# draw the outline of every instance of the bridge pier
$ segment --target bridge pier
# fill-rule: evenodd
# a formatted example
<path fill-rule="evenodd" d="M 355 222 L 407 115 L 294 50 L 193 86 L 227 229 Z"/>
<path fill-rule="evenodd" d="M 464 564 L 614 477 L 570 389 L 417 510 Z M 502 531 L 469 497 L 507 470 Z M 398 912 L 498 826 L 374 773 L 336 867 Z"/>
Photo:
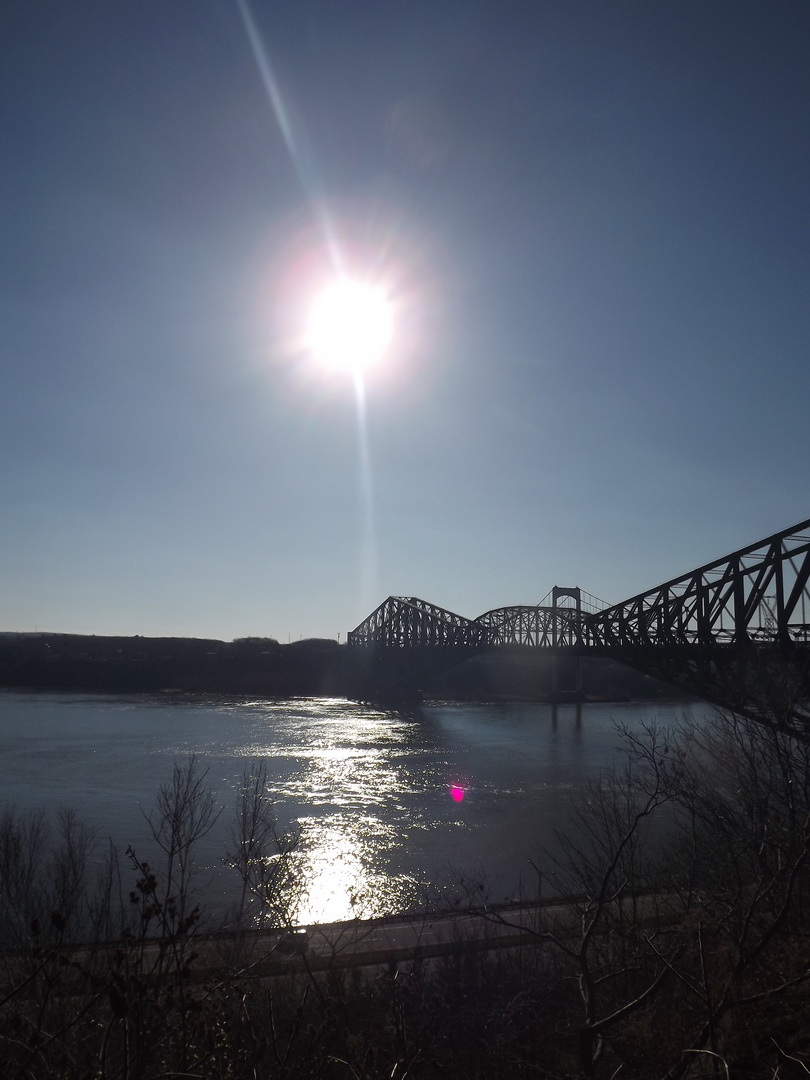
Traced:
<path fill-rule="evenodd" d="M 575 657 L 575 683 L 574 688 L 561 689 L 559 668 L 560 654 L 553 652 L 551 659 L 551 677 L 550 698 L 551 702 L 560 701 L 566 702 L 575 701 L 584 701 L 582 667 L 582 656 L 578 652 Z"/>

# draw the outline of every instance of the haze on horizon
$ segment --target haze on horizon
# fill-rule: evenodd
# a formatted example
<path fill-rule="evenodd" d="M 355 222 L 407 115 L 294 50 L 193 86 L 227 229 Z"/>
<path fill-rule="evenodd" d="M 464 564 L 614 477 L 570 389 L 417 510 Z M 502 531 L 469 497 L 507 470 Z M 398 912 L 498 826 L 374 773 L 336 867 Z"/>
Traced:
<path fill-rule="evenodd" d="M 537 603 L 554 584 L 579 586 L 609 602 L 620 600 L 810 516 L 806 443 L 810 326 L 810 5 L 722 0 L 500 3 L 489 0 L 376 4 L 319 0 L 129 0 L 58 5 L 46 0 L 7 0 L 0 15 L 0 256 L 3 392 L 0 396 L 0 630 L 229 638 L 342 636 L 389 594 L 416 595 L 470 617 L 505 604 Z M 363 375 L 321 369 L 306 353 L 306 311 L 329 276 L 345 272 L 383 284 L 394 318 L 387 361 Z"/>

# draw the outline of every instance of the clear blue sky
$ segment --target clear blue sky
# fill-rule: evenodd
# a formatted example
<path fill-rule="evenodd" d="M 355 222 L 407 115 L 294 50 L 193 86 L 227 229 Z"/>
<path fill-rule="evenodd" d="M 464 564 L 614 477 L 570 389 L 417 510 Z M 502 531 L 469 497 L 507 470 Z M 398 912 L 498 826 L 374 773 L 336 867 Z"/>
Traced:
<path fill-rule="evenodd" d="M 236 0 L 6 0 L 0 11 L 0 257 L 2 345 L 0 420 L 0 629 L 155 635 L 341 637 L 388 594 L 414 594 L 471 617 L 498 605 L 538 602 L 554 584 L 578 585 L 612 603 L 810 516 L 807 433 L 810 398 L 810 3 L 786 0 L 610 0 L 442 0 L 252 0 L 250 9 L 276 83 L 288 139 L 269 97 Z M 305 268 L 327 225 L 339 247 L 385 266 L 407 296 L 390 371 L 368 382 L 364 441 L 351 380 L 317 379 L 290 347 Z"/>

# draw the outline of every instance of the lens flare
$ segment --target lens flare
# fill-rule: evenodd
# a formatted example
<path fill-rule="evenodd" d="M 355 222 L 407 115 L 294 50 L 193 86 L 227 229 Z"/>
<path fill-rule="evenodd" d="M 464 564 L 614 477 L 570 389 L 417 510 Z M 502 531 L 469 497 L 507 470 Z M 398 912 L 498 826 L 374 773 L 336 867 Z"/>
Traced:
<path fill-rule="evenodd" d="M 453 800 L 457 802 L 463 801 L 465 793 L 463 788 L 459 785 L 454 784 L 449 787 L 450 794 Z"/>

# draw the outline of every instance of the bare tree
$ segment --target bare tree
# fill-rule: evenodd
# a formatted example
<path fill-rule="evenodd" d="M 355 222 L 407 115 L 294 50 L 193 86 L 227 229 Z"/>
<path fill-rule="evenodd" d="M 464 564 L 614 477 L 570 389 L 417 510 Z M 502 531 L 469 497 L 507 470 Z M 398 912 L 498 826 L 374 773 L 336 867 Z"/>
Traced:
<path fill-rule="evenodd" d="M 606 1036 L 634 1013 L 650 1004 L 669 976 L 681 945 L 671 931 L 672 914 L 670 900 L 658 890 L 660 852 L 671 818 L 681 779 L 682 763 L 671 751 L 672 733 L 647 724 L 638 734 L 624 727 L 617 728 L 625 755 L 625 766 L 604 771 L 584 788 L 572 805 L 568 828 L 556 831 L 557 849 L 544 855 L 542 871 L 555 882 L 555 891 L 565 898 L 559 905 L 544 906 L 534 936 L 554 948 L 561 956 L 560 979 L 575 988 L 570 1007 L 577 1048 L 575 1056 L 578 1076 L 592 1077 L 603 1054 Z"/>
<path fill-rule="evenodd" d="M 245 767 L 237 791 L 233 817 L 227 828 L 229 848 L 224 861 L 239 874 L 242 884 L 238 913 L 239 920 L 243 922 L 250 899 L 258 901 L 259 907 L 255 920 L 267 925 L 290 927 L 294 919 L 294 912 L 300 899 L 300 881 L 293 865 L 293 855 L 298 845 L 298 836 L 279 832 L 273 802 L 270 796 L 265 762 L 258 762 Z"/>
<path fill-rule="evenodd" d="M 716 1057 L 732 1047 L 735 1026 L 744 1014 L 749 1042 L 768 1001 L 781 999 L 810 978 L 810 957 L 803 941 L 808 922 L 807 890 L 810 883 L 810 745 L 770 723 L 762 723 L 727 712 L 718 712 L 711 725 L 688 724 L 682 732 L 677 749 L 682 765 L 678 797 L 681 812 L 679 836 L 671 846 L 668 878 L 671 892 L 679 896 L 686 918 L 683 925 L 684 955 L 679 984 L 691 1002 L 692 1031 L 684 1031 L 687 1051 L 709 1050 Z M 668 1076 L 684 1075 L 690 1066 L 687 1058 L 673 1064 Z"/>
<path fill-rule="evenodd" d="M 194 858 L 198 842 L 212 830 L 219 816 L 213 796 L 206 784 L 207 770 L 201 771 L 196 756 L 192 754 L 184 765 L 174 764 L 171 783 L 161 785 L 156 796 L 154 808 L 144 815 L 154 839 L 165 858 L 162 884 L 165 897 L 174 897 L 178 919 L 185 918 L 191 883 L 195 868 Z"/>

